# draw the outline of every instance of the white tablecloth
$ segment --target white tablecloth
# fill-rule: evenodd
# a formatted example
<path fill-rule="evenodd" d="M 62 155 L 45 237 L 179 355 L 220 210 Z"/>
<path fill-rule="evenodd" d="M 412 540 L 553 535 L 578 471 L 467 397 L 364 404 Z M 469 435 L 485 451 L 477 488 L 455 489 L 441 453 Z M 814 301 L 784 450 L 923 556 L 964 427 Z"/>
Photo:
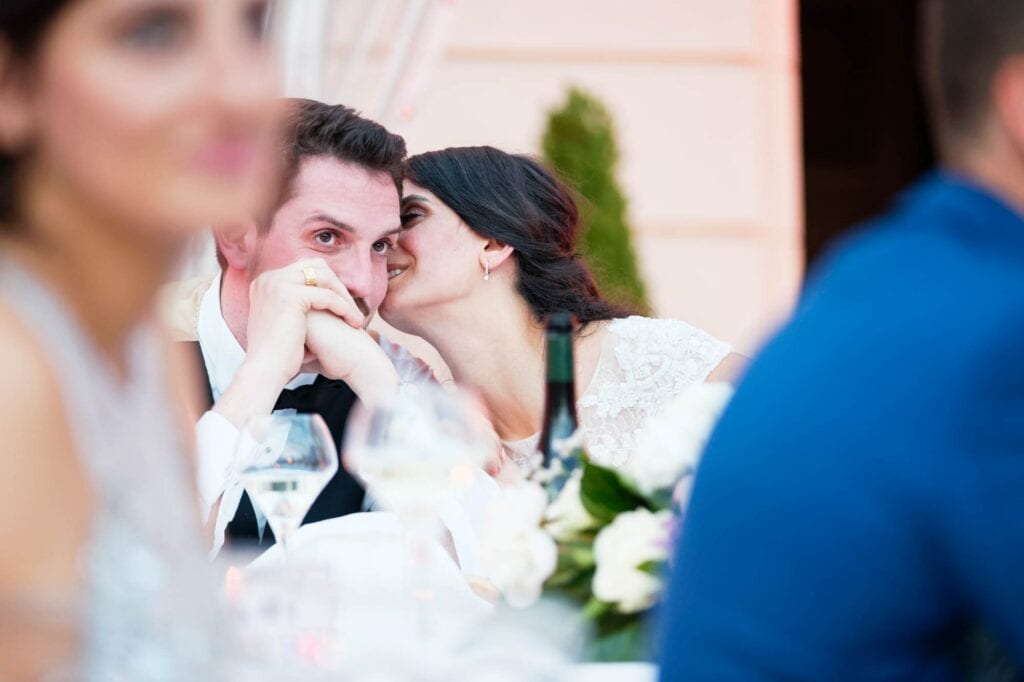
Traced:
<path fill-rule="evenodd" d="M 245 571 L 242 602 L 250 598 L 249 617 L 257 619 L 269 611 L 279 615 L 282 590 L 304 605 L 298 618 L 304 638 L 315 632 L 315 667 L 346 672 L 345 679 L 364 679 L 352 671 L 365 671 L 366 679 L 407 680 L 411 670 L 425 679 L 508 680 L 551 679 L 552 673 L 568 682 L 655 682 L 657 675 L 653 665 L 636 663 L 600 664 L 571 664 L 578 651 L 572 644 L 573 614 L 562 609 L 517 612 L 492 605 L 473 592 L 458 566 L 439 543 L 429 548 L 426 584 L 420 570 L 425 564 L 410 562 L 410 548 L 403 526 L 395 515 L 383 511 L 350 515 L 304 526 L 295 533 L 287 558 L 278 545 L 258 557 Z M 257 652 L 264 655 L 268 644 L 276 645 L 283 639 L 274 634 L 272 622 L 269 629 L 254 629 Z M 427 584 L 426 611 L 416 610 L 417 596 Z M 426 675 L 425 670 L 441 671 Z"/>

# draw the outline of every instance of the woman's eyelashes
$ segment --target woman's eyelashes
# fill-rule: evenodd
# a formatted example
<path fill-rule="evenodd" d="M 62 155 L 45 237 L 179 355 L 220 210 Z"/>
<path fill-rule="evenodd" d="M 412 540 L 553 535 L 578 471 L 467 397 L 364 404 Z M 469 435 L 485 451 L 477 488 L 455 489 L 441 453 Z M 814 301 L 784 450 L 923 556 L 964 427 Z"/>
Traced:
<path fill-rule="evenodd" d="M 400 217 L 402 227 L 407 228 L 426 215 L 425 210 L 416 203 L 411 203 L 404 207 L 404 211 Z"/>

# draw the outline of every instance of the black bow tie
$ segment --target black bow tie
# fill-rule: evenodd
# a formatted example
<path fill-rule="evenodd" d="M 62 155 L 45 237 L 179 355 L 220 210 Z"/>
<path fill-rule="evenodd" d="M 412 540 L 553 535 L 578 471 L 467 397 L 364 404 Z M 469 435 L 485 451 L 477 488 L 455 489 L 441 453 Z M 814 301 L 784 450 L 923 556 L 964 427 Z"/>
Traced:
<path fill-rule="evenodd" d="M 322 375 L 318 375 L 314 383 L 291 389 L 283 390 L 274 408 L 275 410 L 292 409 L 301 414 L 316 413 L 324 415 L 330 412 L 331 403 L 336 399 L 333 389 L 345 383 L 341 381 L 328 379 Z"/>

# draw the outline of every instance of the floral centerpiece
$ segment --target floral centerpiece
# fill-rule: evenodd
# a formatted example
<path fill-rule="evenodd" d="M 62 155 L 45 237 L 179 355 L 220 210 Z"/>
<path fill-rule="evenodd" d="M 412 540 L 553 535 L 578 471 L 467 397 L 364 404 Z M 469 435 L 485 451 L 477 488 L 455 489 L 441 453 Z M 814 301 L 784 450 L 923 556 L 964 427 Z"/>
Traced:
<path fill-rule="evenodd" d="M 725 383 L 705 383 L 690 388 L 647 424 L 638 437 L 636 450 L 622 466 L 613 469 L 591 462 L 585 457 L 552 502 L 541 481 L 548 480 L 544 472 L 505 486 L 499 500 L 487 511 L 480 553 L 492 580 L 511 606 L 527 607 L 543 595 L 566 599 L 578 605 L 585 618 L 592 622 L 594 635 L 589 644 L 588 658 L 603 661 L 643 660 L 648 652 L 645 630 L 646 617 L 662 596 L 664 572 L 699 459 L 710 433 L 733 392 Z"/>

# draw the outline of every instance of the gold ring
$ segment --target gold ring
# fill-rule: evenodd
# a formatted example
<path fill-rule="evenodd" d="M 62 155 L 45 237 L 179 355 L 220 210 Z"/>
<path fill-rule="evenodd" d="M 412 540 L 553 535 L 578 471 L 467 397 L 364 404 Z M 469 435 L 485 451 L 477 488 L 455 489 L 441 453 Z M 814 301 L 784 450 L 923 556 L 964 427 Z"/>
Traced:
<path fill-rule="evenodd" d="M 303 269 L 303 273 L 305 278 L 305 285 L 314 287 L 318 286 L 318 282 L 317 273 L 315 269 L 307 267 Z"/>

